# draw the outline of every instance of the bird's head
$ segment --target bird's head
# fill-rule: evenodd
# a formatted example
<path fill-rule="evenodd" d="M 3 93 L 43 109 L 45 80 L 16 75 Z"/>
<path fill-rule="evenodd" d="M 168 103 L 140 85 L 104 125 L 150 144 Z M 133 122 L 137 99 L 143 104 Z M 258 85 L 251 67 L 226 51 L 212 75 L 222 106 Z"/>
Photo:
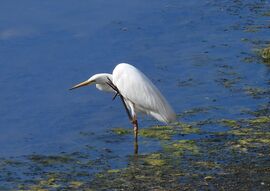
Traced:
<path fill-rule="evenodd" d="M 92 76 L 87 80 L 80 83 L 76 85 L 69 89 L 71 90 L 84 86 L 90 85 L 92 84 L 96 84 L 97 89 L 102 90 L 100 91 L 105 91 L 114 92 L 114 91 L 107 83 L 110 81 L 112 81 L 112 75 L 107 73 L 102 73 L 100 74 L 96 74 Z"/>

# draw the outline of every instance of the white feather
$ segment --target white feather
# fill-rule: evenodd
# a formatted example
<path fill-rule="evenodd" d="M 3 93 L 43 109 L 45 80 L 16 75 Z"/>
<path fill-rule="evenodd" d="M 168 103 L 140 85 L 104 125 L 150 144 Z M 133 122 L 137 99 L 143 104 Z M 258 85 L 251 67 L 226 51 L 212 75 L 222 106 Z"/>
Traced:
<path fill-rule="evenodd" d="M 125 99 L 130 109 L 134 109 L 135 111 L 131 111 L 133 115 L 137 112 L 142 112 L 148 114 L 152 116 L 158 120 L 167 123 L 176 121 L 176 115 L 172 108 L 160 92 L 156 87 L 143 73 L 133 66 L 125 63 L 122 63 L 117 65 L 113 71 L 113 82 Z"/>
<path fill-rule="evenodd" d="M 172 108 L 160 92 L 156 87 L 143 73 L 133 66 L 125 63 L 122 63 L 117 65 L 113 71 L 113 74 L 105 73 L 96 74 L 89 78 L 89 79 L 74 86 L 70 89 L 73 89 L 87 85 L 96 84 L 97 89 L 103 91 L 115 93 L 119 91 L 122 96 L 123 96 L 125 104 L 128 108 L 132 116 L 132 120 L 136 121 L 136 114 L 139 112 L 147 114 L 152 116 L 158 120 L 167 123 L 176 121 L 176 115 Z"/>

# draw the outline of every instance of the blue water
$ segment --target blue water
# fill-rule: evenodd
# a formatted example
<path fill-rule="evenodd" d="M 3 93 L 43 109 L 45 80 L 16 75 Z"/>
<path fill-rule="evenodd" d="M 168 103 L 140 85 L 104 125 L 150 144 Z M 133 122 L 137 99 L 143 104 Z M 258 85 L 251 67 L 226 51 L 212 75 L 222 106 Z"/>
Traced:
<path fill-rule="evenodd" d="M 69 91 L 71 86 L 88 78 L 95 73 L 104 72 L 111 72 L 117 63 L 127 62 L 136 66 L 148 76 L 164 94 L 178 114 L 193 108 L 219 108 L 210 110 L 202 116 L 179 120 L 194 121 L 209 118 L 237 118 L 248 116 L 242 112 L 245 108 L 252 110 L 269 101 L 269 95 L 257 100 L 243 91 L 243 87 L 248 86 L 268 88 L 270 69 L 258 58 L 247 64 L 243 59 L 250 55 L 254 55 L 253 48 L 259 48 L 250 41 L 254 40 L 269 41 L 269 29 L 261 27 L 257 32 L 246 32 L 245 26 L 264 26 L 268 18 L 260 15 L 269 7 L 268 1 L 248 1 L 246 7 L 230 1 L 166 1 L 162 0 L 152 1 L 125 1 L 121 0 L 107 1 L 103 0 L 81 1 L 68 0 L 52 1 L 30 1 L 2 1 L 0 8 L 0 124 L 0 156 L 4 157 L 28 155 L 33 153 L 44 154 L 52 154 L 63 152 L 78 151 L 86 145 L 111 149 L 120 155 L 133 154 L 132 137 L 125 137 L 120 141 L 109 132 L 114 127 L 132 128 L 119 100 L 112 101 L 112 95 L 101 92 L 92 87 Z M 139 122 L 143 128 L 160 123 L 150 118 L 142 117 Z M 237 80 L 231 87 L 226 89 L 219 81 L 224 78 Z M 147 152 L 158 148 L 154 144 L 146 144 L 140 148 L 140 152 Z M 256 11 L 249 9 L 253 2 L 263 6 Z M 88 133 L 88 136 L 83 136 L 81 132 Z M 249 39 L 248 43 L 242 39 Z"/>

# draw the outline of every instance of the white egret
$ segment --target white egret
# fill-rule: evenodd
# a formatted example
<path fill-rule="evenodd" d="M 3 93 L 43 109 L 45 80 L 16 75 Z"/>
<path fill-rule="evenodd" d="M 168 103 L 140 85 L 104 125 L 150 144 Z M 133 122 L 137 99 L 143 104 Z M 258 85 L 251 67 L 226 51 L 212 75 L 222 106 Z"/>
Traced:
<path fill-rule="evenodd" d="M 110 92 L 115 93 L 114 99 L 118 95 L 119 95 L 124 105 L 128 115 L 133 125 L 134 129 L 134 134 L 136 145 L 137 145 L 138 128 L 137 115 L 138 112 L 144 113 L 150 115 L 158 120 L 162 122 L 168 123 L 176 121 L 176 115 L 172 108 L 160 92 L 152 82 L 139 70 L 135 67 L 129 64 L 125 63 L 119 63 L 114 69 L 112 74 L 106 73 L 95 74 L 87 80 L 72 87 L 71 89 L 73 89 L 92 84 L 96 84 L 96 88 L 102 91 Z M 135 149 L 136 154 L 137 153 L 137 149 Z"/>

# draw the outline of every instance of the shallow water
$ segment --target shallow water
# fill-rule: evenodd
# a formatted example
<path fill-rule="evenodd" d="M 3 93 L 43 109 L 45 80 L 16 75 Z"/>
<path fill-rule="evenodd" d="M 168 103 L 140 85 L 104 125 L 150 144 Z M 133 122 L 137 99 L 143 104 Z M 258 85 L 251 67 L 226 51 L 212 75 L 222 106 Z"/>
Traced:
<path fill-rule="evenodd" d="M 269 1 L 186 1 L 110 1 L 33 1 L 24 2 L 16 1 L 2 3 L 0 9 L 1 24 L 0 29 L 0 88 L 0 146 L 0 181 L 1 189 L 47 189 L 51 190 L 68 189 L 95 189 L 112 190 L 131 189 L 136 190 L 147 189 L 166 190 L 173 189 L 221 189 L 242 188 L 269 189 L 269 121 L 269 64 L 262 59 L 257 51 L 269 45 Z M 119 99 L 112 101 L 112 96 L 98 91 L 93 87 L 80 89 L 72 92 L 67 90 L 73 85 L 99 72 L 111 72 L 116 64 L 122 62 L 128 62 L 142 70 L 157 86 L 173 106 L 179 117 L 180 124 L 174 127 L 162 128 L 157 132 L 152 126 L 163 125 L 153 119 L 142 116 L 139 121 L 140 125 L 145 131 L 139 138 L 139 156 L 134 160 L 131 127 Z M 127 132 L 119 135 L 114 128 L 124 128 Z M 250 120 L 264 116 L 257 121 Z"/>

